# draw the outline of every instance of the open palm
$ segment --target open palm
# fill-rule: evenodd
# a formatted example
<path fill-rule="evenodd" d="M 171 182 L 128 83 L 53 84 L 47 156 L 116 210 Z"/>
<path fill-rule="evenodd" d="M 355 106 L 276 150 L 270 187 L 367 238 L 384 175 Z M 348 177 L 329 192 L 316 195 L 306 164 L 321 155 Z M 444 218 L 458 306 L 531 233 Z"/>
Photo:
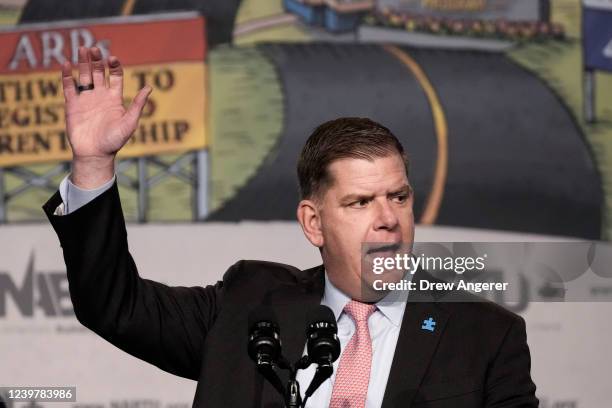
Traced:
<path fill-rule="evenodd" d="M 108 57 L 108 81 L 106 81 L 105 66 L 100 50 L 95 47 L 91 48 L 81 47 L 79 51 L 78 66 L 78 82 L 83 88 L 79 93 L 72 75 L 72 67 L 68 61 L 62 67 L 62 81 L 65 99 L 66 127 L 67 134 L 73 153 L 73 175 L 75 171 L 75 163 L 89 165 L 90 174 L 100 162 L 112 163 L 116 154 L 125 144 L 135 129 L 151 89 L 148 85 L 141 89 L 127 109 L 123 107 L 123 69 L 119 60 L 115 56 Z"/>

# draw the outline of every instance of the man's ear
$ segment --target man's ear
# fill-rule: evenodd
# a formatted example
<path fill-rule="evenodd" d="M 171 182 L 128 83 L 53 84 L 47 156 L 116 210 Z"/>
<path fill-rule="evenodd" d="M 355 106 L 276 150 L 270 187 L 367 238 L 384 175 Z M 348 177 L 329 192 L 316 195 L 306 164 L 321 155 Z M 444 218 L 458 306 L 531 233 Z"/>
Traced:
<path fill-rule="evenodd" d="M 321 248 L 324 242 L 321 225 L 320 211 L 319 208 L 315 202 L 311 200 L 301 200 L 298 205 L 297 212 L 297 218 L 307 239 L 315 246 Z"/>

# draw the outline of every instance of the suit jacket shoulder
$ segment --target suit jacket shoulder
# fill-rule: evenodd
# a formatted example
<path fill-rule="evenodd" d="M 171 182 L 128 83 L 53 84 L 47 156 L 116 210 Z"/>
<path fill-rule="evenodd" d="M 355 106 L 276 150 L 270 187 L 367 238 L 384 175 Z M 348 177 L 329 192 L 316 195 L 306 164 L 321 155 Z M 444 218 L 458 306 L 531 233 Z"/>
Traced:
<path fill-rule="evenodd" d="M 289 283 L 296 283 L 298 278 L 303 271 L 293 266 L 286 264 L 260 260 L 240 260 L 234 264 L 234 266 L 227 271 L 223 277 L 223 281 L 226 288 L 232 290 L 236 287 L 249 284 L 258 280 L 263 280 L 267 282 L 272 281 L 277 281 Z"/>

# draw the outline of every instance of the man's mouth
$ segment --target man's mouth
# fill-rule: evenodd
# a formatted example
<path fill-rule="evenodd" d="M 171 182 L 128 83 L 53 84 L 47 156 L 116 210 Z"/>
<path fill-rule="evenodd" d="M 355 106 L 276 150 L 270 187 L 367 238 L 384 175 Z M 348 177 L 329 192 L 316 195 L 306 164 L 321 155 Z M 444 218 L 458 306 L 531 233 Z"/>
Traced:
<path fill-rule="evenodd" d="M 374 246 L 369 248 L 366 252 L 367 255 L 378 253 L 394 253 L 398 251 L 401 246 L 401 243 L 391 243 L 389 244 L 380 245 Z"/>

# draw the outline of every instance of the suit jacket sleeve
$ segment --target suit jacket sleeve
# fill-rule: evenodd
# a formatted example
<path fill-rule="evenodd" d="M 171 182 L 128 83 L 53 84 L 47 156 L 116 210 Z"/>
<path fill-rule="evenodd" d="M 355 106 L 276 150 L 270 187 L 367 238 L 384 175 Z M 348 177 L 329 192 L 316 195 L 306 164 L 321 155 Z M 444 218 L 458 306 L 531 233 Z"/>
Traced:
<path fill-rule="evenodd" d="M 494 359 L 489 368 L 486 387 L 486 407 L 491 408 L 527 408 L 538 407 L 539 402 L 535 395 L 536 387 L 531 378 L 530 372 L 531 364 L 529 348 L 527 344 L 525 320 L 517 315 L 515 320 L 508 330 Z"/>
<path fill-rule="evenodd" d="M 58 191 L 43 207 L 59 238 L 66 264 L 71 298 L 77 319 L 83 324 L 113 344 L 127 352 L 173 374 L 197 380 L 202 359 L 203 343 L 218 314 L 222 291 L 222 283 L 205 287 L 171 287 L 140 277 L 133 259 L 128 249 L 127 234 L 116 182 L 111 188 L 86 205 L 68 215 L 60 216 L 52 215 L 56 208 L 62 201 Z"/>

